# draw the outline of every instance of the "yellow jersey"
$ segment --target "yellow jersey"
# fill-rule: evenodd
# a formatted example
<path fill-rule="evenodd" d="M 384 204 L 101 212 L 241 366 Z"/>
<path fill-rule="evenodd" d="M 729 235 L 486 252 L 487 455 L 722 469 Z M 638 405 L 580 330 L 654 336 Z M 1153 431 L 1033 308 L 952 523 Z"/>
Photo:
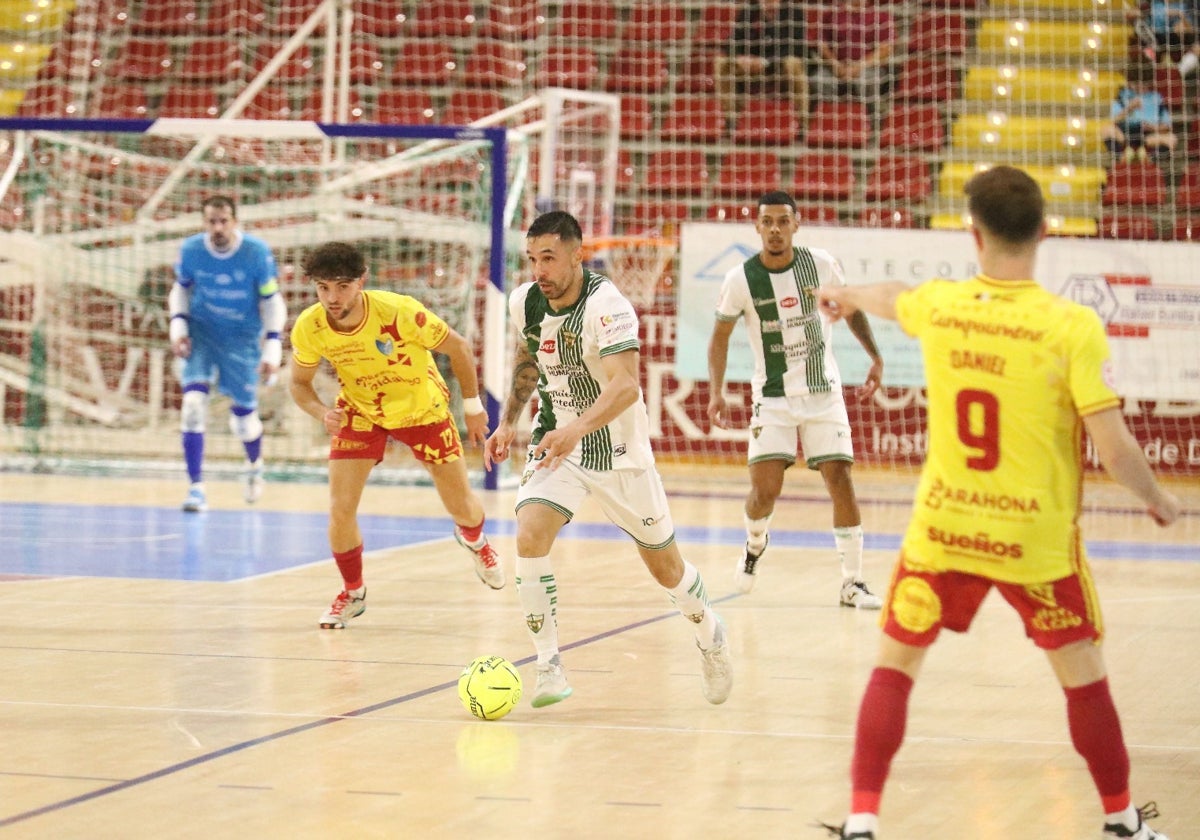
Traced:
<path fill-rule="evenodd" d="M 1033 281 L 999 281 L 980 275 L 963 282 L 932 280 L 899 295 L 896 306 L 899 325 L 921 343 L 927 385 L 929 446 L 903 548 L 907 562 L 937 570 L 958 570 L 1005 582 L 1024 584 L 1053 581 L 1072 574 L 1084 560 L 1078 522 L 1082 485 L 1082 416 L 1120 405 L 1113 388 L 1110 355 L 1103 325 L 1092 310 L 1052 294 Z"/>
<path fill-rule="evenodd" d="M 363 290 L 365 317 L 351 332 L 341 332 L 331 326 L 320 302 L 309 307 L 299 315 L 290 334 L 295 364 L 314 368 L 323 357 L 331 363 L 342 387 L 339 396 L 365 418 L 387 429 L 426 425 L 444 420 L 449 414 L 449 390 L 436 366 L 432 352 L 450 333 L 447 324 L 412 297 L 380 290 Z"/>

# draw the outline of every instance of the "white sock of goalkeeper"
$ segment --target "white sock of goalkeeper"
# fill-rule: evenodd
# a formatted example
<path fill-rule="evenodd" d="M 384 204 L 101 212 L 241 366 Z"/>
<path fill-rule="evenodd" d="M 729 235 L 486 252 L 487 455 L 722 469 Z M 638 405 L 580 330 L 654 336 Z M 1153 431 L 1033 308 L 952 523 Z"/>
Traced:
<path fill-rule="evenodd" d="M 717 623 L 716 615 L 709 602 L 704 584 L 698 569 L 684 559 L 682 579 L 673 589 L 664 587 L 673 603 L 683 616 L 689 620 L 694 626 L 695 637 L 700 647 L 706 650 L 714 645 Z"/>
<path fill-rule="evenodd" d="M 529 557 L 518 555 L 516 559 L 516 584 L 519 598 L 525 617 L 527 631 L 536 649 L 538 665 L 547 664 L 558 652 L 558 639 L 556 613 L 557 587 L 549 556 Z"/>
<path fill-rule="evenodd" d="M 862 574 L 864 536 L 863 529 L 861 525 L 842 527 L 835 527 L 833 531 L 836 551 L 840 562 L 843 580 L 852 579 L 861 580 Z"/>

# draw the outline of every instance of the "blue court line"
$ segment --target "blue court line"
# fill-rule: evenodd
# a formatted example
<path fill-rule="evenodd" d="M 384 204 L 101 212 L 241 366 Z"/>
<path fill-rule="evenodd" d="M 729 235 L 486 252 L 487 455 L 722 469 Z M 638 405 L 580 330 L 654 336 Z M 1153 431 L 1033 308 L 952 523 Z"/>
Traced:
<path fill-rule="evenodd" d="M 353 710 L 340 715 L 327 717 L 248 740 L 85 793 L 0 819 L 0 828 L 6 827 L 138 786 L 271 742 L 350 719 L 354 719 L 452 688 L 457 689 L 456 679 Z M 677 616 L 678 612 L 671 612 L 638 621 L 563 645 L 560 650 L 566 651 L 585 646 Z M 514 663 L 519 667 L 534 662 L 537 655 L 530 655 Z M 738 596 L 733 594 L 711 601 L 715 604 Z M 481 721 L 479 725 L 490 725 Z"/>
<path fill-rule="evenodd" d="M 240 509 L 187 514 L 173 508 L 45 503 L 0 503 L 0 578 L 75 576 L 228 582 L 291 569 L 328 559 L 326 514 Z M 392 549 L 451 537 L 449 518 L 364 515 L 359 518 L 367 550 Z M 1091 558 L 1200 562 L 1200 547 L 1180 544 L 1105 540 L 1086 543 Z M 787 514 L 777 515 L 771 537 L 774 546 L 816 549 L 833 548 L 829 529 L 790 530 Z M 676 533 L 683 549 L 700 544 L 741 546 L 745 531 L 739 526 L 679 526 Z M 628 535 L 609 523 L 572 522 L 562 531 L 565 538 L 628 541 Z M 897 551 L 900 535 L 867 533 L 866 549 Z M 488 533 L 497 536 L 514 536 L 515 520 L 497 518 L 488 521 Z"/>

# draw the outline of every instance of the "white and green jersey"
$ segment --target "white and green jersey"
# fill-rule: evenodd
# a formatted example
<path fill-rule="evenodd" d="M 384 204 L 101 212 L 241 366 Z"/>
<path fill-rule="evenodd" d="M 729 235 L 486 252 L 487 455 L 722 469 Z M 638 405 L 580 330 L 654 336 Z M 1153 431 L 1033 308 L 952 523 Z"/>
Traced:
<path fill-rule="evenodd" d="M 534 445 L 549 431 L 571 422 L 593 405 L 608 379 L 601 364 L 601 357 L 640 348 L 637 316 L 632 306 L 607 277 L 584 269 L 583 287 L 579 300 L 561 311 L 553 311 L 535 282 L 524 284 L 513 291 L 509 302 L 510 316 L 519 336 L 537 361 L 539 370 L 538 390 L 540 403 L 531 440 Z M 637 401 L 606 426 L 584 436 L 568 460 L 590 470 L 646 469 L 654 465 L 645 404 L 640 391 Z"/>
<path fill-rule="evenodd" d="M 765 268 L 758 254 L 726 273 L 715 310 L 717 319 L 731 323 L 744 315 L 755 366 L 752 386 L 754 398 L 796 396 L 839 389 L 841 381 L 831 347 L 832 323 L 819 312 L 816 300 L 808 291 L 823 285 L 846 285 L 841 265 L 825 250 L 793 247 L 793 260 L 786 268 L 773 272 Z"/>

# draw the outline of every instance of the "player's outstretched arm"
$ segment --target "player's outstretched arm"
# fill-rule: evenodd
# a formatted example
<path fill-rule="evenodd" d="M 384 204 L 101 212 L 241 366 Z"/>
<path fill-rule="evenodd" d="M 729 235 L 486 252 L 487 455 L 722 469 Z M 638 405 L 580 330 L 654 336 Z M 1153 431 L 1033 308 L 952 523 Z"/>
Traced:
<path fill-rule="evenodd" d="M 515 424 L 522 410 L 529 405 L 538 381 L 538 368 L 536 360 L 522 342 L 516 346 L 514 366 L 512 377 L 512 386 L 503 406 L 498 427 L 487 440 L 484 449 L 484 468 L 490 471 L 492 465 L 505 461 L 509 456 L 511 446 L 516 436 Z"/>
<path fill-rule="evenodd" d="M 822 286 L 809 291 L 817 298 L 819 307 L 833 321 L 850 317 L 853 313 L 861 311 L 874 316 L 891 320 L 897 320 L 896 303 L 898 296 L 910 288 L 905 284 L 898 282 L 848 286 Z"/>
<path fill-rule="evenodd" d="M 1180 502 L 1175 496 L 1160 486 L 1140 447 L 1129 431 L 1119 408 L 1115 407 L 1083 417 L 1084 425 L 1092 440 L 1101 463 L 1112 478 L 1134 493 L 1147 507 L 1148 514 L 1161 526 L 1171 525 L 1180 514 Z"/>

